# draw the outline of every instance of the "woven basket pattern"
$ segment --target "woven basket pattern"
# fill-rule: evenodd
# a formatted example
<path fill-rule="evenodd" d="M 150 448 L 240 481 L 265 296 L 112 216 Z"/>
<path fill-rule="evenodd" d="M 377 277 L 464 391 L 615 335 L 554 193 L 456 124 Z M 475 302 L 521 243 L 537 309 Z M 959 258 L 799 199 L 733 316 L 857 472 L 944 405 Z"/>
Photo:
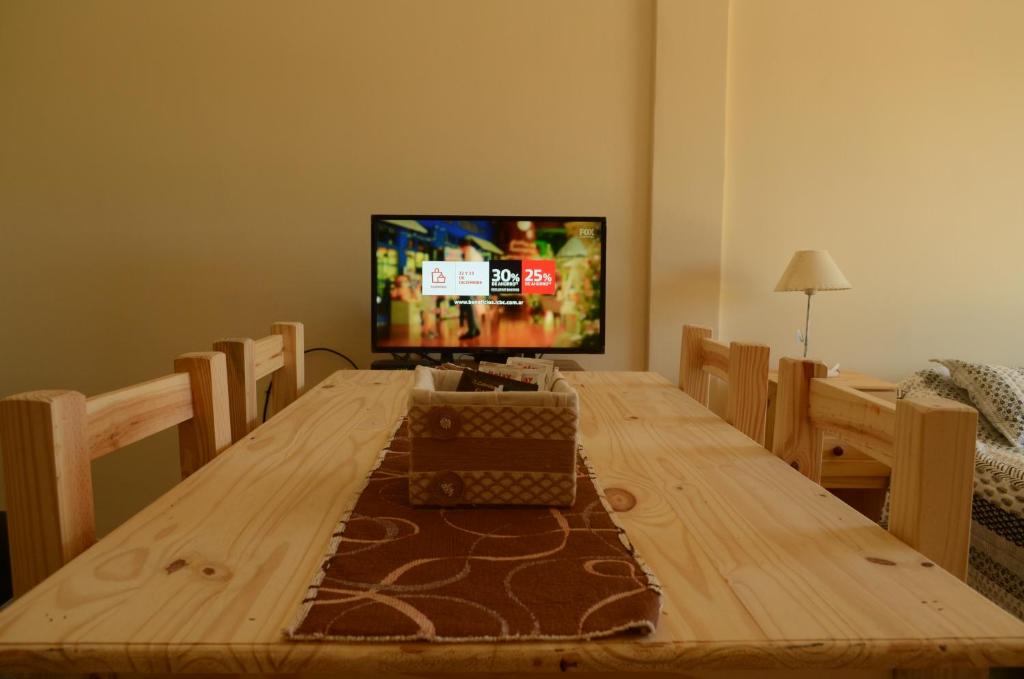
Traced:
<path fill-rule="evenodd" d="M 415 504 L 476 504 L 483 505 L 500 504 L 523 505 L 570 505 L 575 501 L 576 485 L 576 473 L 555 473 L 520 471 L 467 471 L 451 472 L 435 472 L 413 473 L 409 476 L 410 499 Z M 454 474 L 463 481 L 458 486 L 457 495 L 453 496 L 439 492 L 438 482 Z"/>
<path fill-rule="evenodd" d="M 412 438 L 429 437 L 446 438 L 446 432 L 439 430 L 438 421 L 455 428 L 460 438 L 509 438 L 563 440 L 572 440 L 576 437 L 577 413 L 572 408 L 530 407 L 454 406 L 443 406 L 447 419 L 434 416 L 441 410 L 437 407 L 413 406 L 409 413 Z"/>

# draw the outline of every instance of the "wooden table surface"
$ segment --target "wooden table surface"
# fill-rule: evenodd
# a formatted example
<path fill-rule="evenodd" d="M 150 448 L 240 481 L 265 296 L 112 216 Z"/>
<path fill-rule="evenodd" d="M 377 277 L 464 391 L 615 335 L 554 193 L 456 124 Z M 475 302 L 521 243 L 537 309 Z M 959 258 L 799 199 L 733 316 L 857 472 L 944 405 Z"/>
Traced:
<path fill-rule="evenodd" d="M 627 669 L 669 673 L 698 669 L 928 666 L 953 662 L 983 666 L 1024 665 L 1024 625 L 907 547 L 652 373 L 583 372 L 566 375 L 581 390 L 583 442 L 633 541 L 665 586 L 664 610 L 657 633 L 647 638 L 618 638 L 590 643 L 380 644 L 292 643 L 281 637 L 322 558 L 335 523 L 354 498 L 397 418 L 403 413 L 411 372 L 338 372 L 0 613 L 0 671 L 287 673 L 308 672 L 506 672 Z"/>

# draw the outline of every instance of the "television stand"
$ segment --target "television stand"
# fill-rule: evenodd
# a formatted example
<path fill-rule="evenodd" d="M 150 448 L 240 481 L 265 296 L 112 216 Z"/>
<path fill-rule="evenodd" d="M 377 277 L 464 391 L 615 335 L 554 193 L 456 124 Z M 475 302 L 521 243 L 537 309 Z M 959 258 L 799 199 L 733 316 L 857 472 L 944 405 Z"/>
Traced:
<path fill-rule="evenodd" d="M 371 370 L 412 370 L 419 365 L 430 367 L 436 366 L 440 363 L 450 362 L 467 367 L 476 368 L 480 360 L 502 363 L 510 356 L 511 352 L 478 353 L 471 358 L 467 357 L 456 360 L 451 352 L 441 352 L 439 361 L 425 356 L 412 356 L 400 357 L 396 355 L 389 359 L 382 359 L 374 360 L 371 365 Z M 576 360 L 568 359 L 552 359 L 558 369 L 564 372 L 571 372 L 584 370 Z"/>
<path fill-rule="evenodd" d="M 431 367 L 437 364 L 433 361 L 422 358 L 401 358 L 396 356 L 388 359 L 377 359 L 372 361 L 371 366 L 371 370 L 412 370 L 419 365 Z"/>
<path fill-rule="evenodd" d="M 553 360 L 556 368 L 563 372 L 575 372 L 584 371 L 584 369 L 576 360 L 570 359 L 550 359 Z M 478 360 L 466 358 L 456 362 L 457 364 L 475 368 L 478 364 Z M 495 361 L 499 363 L 504 361 Z"/>
<path fill-rule="evenodd" d="M 508 358 L 519 354 L 512 352 L 495 351 L 491 352 L 473 352 L 472 356 L 457 362 L 460 363 L 478 363 L 482 361 L 504 364 Z"/>

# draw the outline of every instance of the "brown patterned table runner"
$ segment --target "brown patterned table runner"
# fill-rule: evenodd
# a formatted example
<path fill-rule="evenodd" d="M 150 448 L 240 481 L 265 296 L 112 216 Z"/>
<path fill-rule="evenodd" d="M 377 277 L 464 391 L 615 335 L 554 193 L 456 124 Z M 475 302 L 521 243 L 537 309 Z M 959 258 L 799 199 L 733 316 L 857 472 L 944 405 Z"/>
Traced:
<path fill-rule="evenodd" d="M 638 558 L 622 529 L 617 526 L 603 501 L 585 458 L 580 460 L 576 503 L 570 508 L 507 507 L 457 508 L 414 508 L 408 502 L 408 428 L 403 421 L 372 473 L 350 516 L 342 520 L 334 534 L 327 557 L 311 586 L 289 637 L 306 640 L 384 641 L 415 640 L 448 641 L 588 639 L 624 632 L 647 634 L 655 628 L 660 608 L 660 589 L 655 579 Z"/>

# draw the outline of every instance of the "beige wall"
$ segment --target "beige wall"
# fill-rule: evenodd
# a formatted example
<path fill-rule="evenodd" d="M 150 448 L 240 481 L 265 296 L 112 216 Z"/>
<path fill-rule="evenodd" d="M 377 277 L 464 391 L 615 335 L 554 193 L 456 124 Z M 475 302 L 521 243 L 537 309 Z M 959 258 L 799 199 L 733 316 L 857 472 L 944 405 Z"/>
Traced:
<path fill-rule="evenodd" d="M 4 332 L 0 334 L 0 394 L 45 387 L 65 387 L 95 393 L 168 372 L 174 354 L 207 348 L 218 336 L 264 335 L 273 320 L 304 320 L 309 344 L 332 345 L 368 365 L 369 214 L 376 212 L 606 214 L 609 228 L 608 355 L 585 361 L 591 367 L 639 369 L 645 366 L 650 159 L 653 3 L 587 0 L 303 2 L 57 2 L 8 0 L 0 4 L 0 273 Z M 177 472 L 174 433 L 96 463 L 100 530 L 111 527 L 173 483 Z M 310 358 L 311 382 L 340 364 L 320 356 Z"/>
<path fill-rule="evenodd" d="M 659 0 L 657 7 L 653 148 L 651 187 L 651 223 L 649 323 L 649 368 L 673 380 L 677 379 L 682 323 L 718 327 L 723 201 L 726 70 L 729 0 Z"/>
<path fill-rule="evenodd" d="M 337 347 L 368 364 L 368 216 L 372 211 L 607 214 L 610 229 L 608 355 L 583 361 L 592 368 L 652 368 L 674 379 L 683 322 L 719 323 L 725 338 L 769 341 L 774 355 L 798 353 L 793 331 L 802 323 L 803 297 L 770 292 L 793 249 L 830 248 L 856 289 L 816 297 L 811 353 L 848 367 L 898 378 L 939 354 L 1019 364 L 1022 311 L 1024 107 L 1024 4 L 1013 0 L 771 0 L 584 0 L 309 2 L 60 2 L 9 0 L 0 4 L 0 310 L 0 394 L 41 387 L 67 387 L 94 393 L 166 372 L 175 353 L 201 349 L 223 335 L 263 335 L 273 319 L 303 319 L 309 343 Z M 95 463 L 100 530 L 107 530 L 172 484 L 177 474 L 174 432 Z M 339 366 L 331 357 L 312 356 L 310 383 Z"/>
<path fill-rule="evenodd" d="M 799 352 L 793 333 L 803 322 L 804 296 L 771 292 L 794 249 L 828 248 L 855 288 L 849 292 L 824 293 L 814 299 L 811 354 L 853 368 L 897 379 L 926 364 L 928 358 L 949 356 L 1014 364 L 1024 363 L 1024 170 L 1024 3 L 1014 0 L 771 0 L 732 0 L 729 63 L 724 243 L 721 312 L 724 337 L 770 341 L 775 357 Z"/>

